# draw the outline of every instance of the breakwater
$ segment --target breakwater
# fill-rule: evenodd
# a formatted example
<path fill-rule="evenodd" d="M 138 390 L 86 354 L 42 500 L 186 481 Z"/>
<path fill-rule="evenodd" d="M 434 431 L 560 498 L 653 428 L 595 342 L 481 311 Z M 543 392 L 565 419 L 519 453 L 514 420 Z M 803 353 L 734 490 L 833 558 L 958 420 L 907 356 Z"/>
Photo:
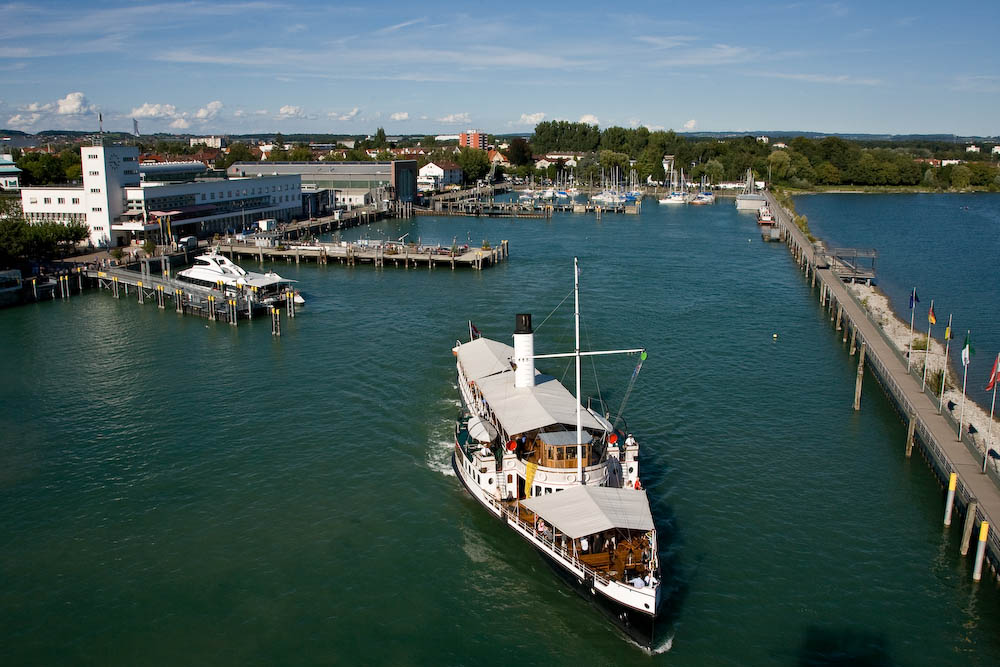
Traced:
<path fill-rule="evenodd" d="M 960 550 L 963 557 L 968 553 L 973 534 L 978 535 L 977 563 L 973 565 L 973 577 L 978 580 L 981 575 L 982 558 L 986 558 L 993 577 L 997 578 L 1000 565 L 1000 534 L 996 521 L 1000 519 L 1000 479 L 993 468 L 984 462 L 986 456 L 949 415 L 941 412 L 935 393 L 929 388 L 924 389 L 915 365 L 911 372 L 906 361 L 878 325 L 869 318 L 864 307 L 847 289 L 836 265 L 831 264 L 824 249 L 810 242 L 794 223 L 789 213 L 768 192 L 767 197 L 790 252 L 805 275 L 817 289 L 820 304 L 830 312 L 830 318 L 845 345 L 850 338 L 850 356 L 858 350 L 857 374 L 854 397 L 854 410 L 860 410 L 863 375 L 866 362 L 908 426 L 904 447 L 908 458 L 916 442 L 944 488 L 948 488 L 943 523 L 950 526 L 953 500 L 957 500 L 965 515 Z"/>

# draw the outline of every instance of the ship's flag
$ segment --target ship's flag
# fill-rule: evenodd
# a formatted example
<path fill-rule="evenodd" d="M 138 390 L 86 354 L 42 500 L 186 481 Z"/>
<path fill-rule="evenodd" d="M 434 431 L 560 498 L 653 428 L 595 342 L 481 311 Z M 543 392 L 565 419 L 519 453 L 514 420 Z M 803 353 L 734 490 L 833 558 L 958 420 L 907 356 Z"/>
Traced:
<path fill-rule="evenodd" d="M 931 325 L 936 324 L 936 318 L 933 307 L 933 300 L 928 311 L 928 320 Z"/>
<path fill-rule="evenodd" d="M 971 346 L 970 332 L 967 332 L 967 334 L 961 353 L 962 362 L 964 366 L 968 366 L 970 362 L 971 355 L 974 354 L 974 350 Z"/>
<path fill-rule="evenodd" d="M 991 371 L 988 383 L 985 388 L 985 391 L 989 391 L 993 390 L 998 380 L 1000 380 L 1000 357 L 1000 353 L 998 353 Z"/>
<path fill-rule="evenodd" d="M 470 339 L 473 340 L 483 337 L 481 333 L 475 325 L 469 320 L 470 335 Z"/>
<path fill-rule="evenodd" d="M 913 309 L 915 303 L 920 302 L 916 292 L 916 288 L 914 287 L 911 293 L 909 301 L 909 309 Z"/>
<path fill-rule="evenodd" d="M 946 327 L 945 335 L 944 337 L 946 341 L 951 339 L 951 327 L 950 325 Z"/>

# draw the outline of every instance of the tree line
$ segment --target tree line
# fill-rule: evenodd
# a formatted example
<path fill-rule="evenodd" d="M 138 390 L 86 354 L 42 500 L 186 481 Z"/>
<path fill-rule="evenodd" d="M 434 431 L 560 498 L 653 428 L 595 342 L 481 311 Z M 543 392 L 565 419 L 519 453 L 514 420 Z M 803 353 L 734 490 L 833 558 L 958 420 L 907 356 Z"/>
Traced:
<path fill-rule="evenodd" d="M 564 121 L 545 121 L 537 125 L 531 139 L 511 141 L 508 158 L 518 170 L 531 174 L 532 155 L 556 152 L 585 153 L 575 171 L 577 179 L 595 180 L 601 171 L 618 167 L 623 175 L 634 168 L 641 179 L 664 180 L 663 155 L 673 155 L 676 168 L 684 168 L 686 177 L 696 181 L 704 176 L 711 182 L 741 180 L 750 167 L 759 179 L 769 179 L 773 183 L 805 188 L 818 185 L 909 186 L 965 188 L 972 186 L 1000 190 L 1000 169 L 986 157 L 962 164 L 937 167 L 922 161 L 931 158 L 970 159 L 963 147 L 943 141 L 916 140 L 908 142 L 856 142 L 837 137 L 816 139 L 801 137 L 788 140 L 784 148 L 764 143 L 751 136 L 722 139 L 684 137 L 672 131 L 651 131 L 646 127 L 633 128 L 611 127 L 600 130 L 594 125 Z"/>
<path fill-rule="evenodd" d="M 0 202 L 0 268 L 15 268 L 29 260 L 45 260 L 66 254 L 89 236 L 89 229 L 86 224 L 79 222 L 64 224 L 57 222 L 49 222 L 30 224 L 25 220 L 19 199 L 15 197 L 1 197 Z"/>

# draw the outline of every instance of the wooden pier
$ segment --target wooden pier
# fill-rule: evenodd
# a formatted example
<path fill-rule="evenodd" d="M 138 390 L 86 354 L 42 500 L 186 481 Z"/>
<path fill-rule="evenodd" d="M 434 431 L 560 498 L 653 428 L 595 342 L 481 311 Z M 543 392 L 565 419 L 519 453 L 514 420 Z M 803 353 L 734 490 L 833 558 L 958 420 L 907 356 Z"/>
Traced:
<path fill-rule="evenodd" d="M 378 268 L 388 265 L 405 268 L 415 268 L 423 266 L 431 269 L 440 267 L 482 270 L 496 265 L 509 257 L 509 242 L 503 239 L 498 246 L 471 248 L 466 246 L 456 247 L 433 246 L 390 242 L 381 242 L 289 244 L 277 247 L 260 247 L 247 243 L 223 241 L 215 244 L 218 250 L 235 261 L 241 258 L 250 258 L 262 263 L 266 261 L 281 261 L 298 263 L 308 261 L 324 264 L 334 262 L 346 265 L 368 264 Z"/>
<path fill-rule="evenodd" d="M 492 199 L 465 199 L 438 202 L 433 209 L 417 209 L 413 212 L 419 215 L 490 217 L 498 217 L 540 219 L 550 218 L 555 212 L 576 213 L 593 213 L 599 218 L 604 214 L 640 214 L 642 204 L 638 201 L 630 203 L 611 204 L 543 202 L 497 202 Z"/>
<path fill-rule="evenodd" d="M 916 443 L 944 487 L 950 486 L 944 519 L 945 526 L 951 523 L 951 499 L 956 498 L 965 514 L 960 550 L 962 556 L 967 555 L 975 527 L 992 573 L 996 578 L 1000 567 L 1000 533 L 996 522 L 1000 520 L 1000 478 L 992 467 L 984 463 L 985 454 L 960 430 L 959 425 L 948 413 L 939 411 L 938 397 L 929 386 L 925 392 L 921 388 L 921 377 L 915 364 L 908 373 L 906 359 L 845 285 L 845 281 L 862 279 L 852 267 L 829 261 L 826 253 L 815 247 L 792 221 L 790 215 L 778 204 L 770 193 L 765 193 L 793 258 L 818 292 L 819 304 L 828 311 L 843 344 L 849 343 L 850 355 L 858 354 L 857 376 L 854 397 L 854 410 L 860 409 L 862 379 L 866 363 L 908 426 L 904 452 L 909 457 Z M 973 579 L 978 581 L 980 567 L 978 562 L 973 571 Z"/>
<path fill-rule="evenodd" d="M 253 295 L 226 288 L 221 285 L 215 289 L 191 284 L 168 276 L 135 271 L 121 267 L 99 268 L 81 268 L 80 273 L 95 283 L 98 288 L 108 290 L 114 298 L 134 298 L 138 304 L 152 303 L 165 310 L 169 301 L 171 309 L 178 313 L 203 317 L 209 320 L 226 322 L 236 327 L 241 319 L 251 319 L 257 315 L 266 314 L 272 316 L 272 333 L 280 336 L 280 317 L 276 318 L 276 312 L 284 309 L 289 317 L 295 317 L 294 293 L 291 289 L 284 292 L 277 298 L 265 303 L 256 299 Z"/>

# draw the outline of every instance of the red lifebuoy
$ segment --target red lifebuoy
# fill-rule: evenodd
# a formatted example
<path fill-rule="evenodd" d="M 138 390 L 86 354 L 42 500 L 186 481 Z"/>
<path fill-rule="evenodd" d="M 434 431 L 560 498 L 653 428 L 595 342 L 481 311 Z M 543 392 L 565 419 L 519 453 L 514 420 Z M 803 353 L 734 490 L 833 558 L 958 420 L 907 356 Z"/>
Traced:
<path fill-rule="evenodd" d="M 639 479 L 637 478 L 635 481 L 634 486 L 635 490 L 641 490 L 642 488 L 641 484 Z"/>
<path fill-rule="evenodd" d="M 616 433 L 612 433 L 609 437 L 608 440 L 610 444 L 616 444 L 618 440 L 618 437 Z"/>
<path fill-rule="evenodd" d="M 507 449 L 512 452 L 516 450 L 517 446 L 517 444 L 514 440 L 510 440 L 507 444 Z"/>

